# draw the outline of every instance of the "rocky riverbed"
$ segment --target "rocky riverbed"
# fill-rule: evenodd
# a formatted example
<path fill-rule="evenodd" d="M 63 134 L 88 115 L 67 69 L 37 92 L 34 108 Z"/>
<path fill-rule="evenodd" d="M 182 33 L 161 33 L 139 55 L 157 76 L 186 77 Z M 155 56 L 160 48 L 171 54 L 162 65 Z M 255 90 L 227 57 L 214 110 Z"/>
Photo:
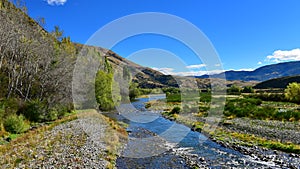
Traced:
<path fill-rule="evenodd" d="M 106 120 L 95 112 L 91 114 L 83 116 L 75 120 L 59 125 L 48 131 L 34 135 L 29 139 L 23 141 L 10 143 L 11 144 L 8 151 L 2 152 L 0 162 L 2 168 L 105 168 L 113 165 L 108 157 L 110 157 L 112 153 L 117 153 L 112 148 L 113 145 L 110 145 L 110 139 L 114 140 L 113 144 L 118 140 L 118 135 L 108 124 Z"/>
<path fill-rule="evenodd" d="M 223 125 L 222 127 L 230 131 L 236 131 L 234 132 L 253 134 L 258 136 L 263 137 L 269 140 L 277 140 L 281 142 L 289 142 L 297 144 L 300 144 L 300 123 L 298 122 L 287 122 L 275 121 L 257 120 L 245 118 L 234 118 L 234 119 L 227 121 L 229 125 Z"/>
<path fill-rule="evenodd" d="M 300 126 L 299 122 L 285 122 L 268 120 L 258 120 L 243 118 L 235 118 L 230 120 L 221 121 L 217 128 L 223 131 L 221 132 L 246 134 L 255 137 L 262 138 L 266 140 L 274 140 L 280 142 L 287 143 L 291 143 L 295 145 L 300 145 Z M 249 158 L 249 160 L 262 164 L 263 166 L 257 168 L 296 168 L 300 169 L 300 155 L 293 153 L 287 153 L 258 146 L 258 144 L 254 142 L 250 139 L 251 143 L 246 142 L 230 136 L 231 135 L 222 135 L 222 139 L 216 138 L 208 133 L 204 134 L 215 142 L 223 147 L 235 150 L 239 152 Z M 176 122 L 187 125 L 193 129 L 193 123 L 198 122 L 205 123 L 206 119 L 194 115 L 196 114 L 180 114 L 176 119 L 172 116 L 164 116 L 171 120 L 175 120 Z M 164 107 L 167 106 L 159 102 L 152 102 L 150 109 L 156 110 L 161 109 L 172 109 L 172 107 Z"/>
<path fill-rule="evenodd" d="M 299 123 L 291 122 L 269 121 L 246 119 L 248 118 L 235 118 L 224 123 L 220 123 L 218 127 L 219 128 L 227 132 L 234 132 L 255 135 L 255 136 L 271 140 L 276 140 L 286 142 L 290 142 L 295 144 L 299 144 L 300 136 L 300 129 Z M 248 142 L 244 142 L 238 139 L 231 137 L 223 140 L 217 139 L 210 135 L 206 134 L 211 140 L 224 147 L 235 150 L 241 153 L 250 159 L 250 161 L 254 161 L 261 164 L 265 166 L 265 167 L 262 166 L 258 168 L 291 168 L 300 169 L 300 154 L 291 153 L 287 153 L 258 146 L 253 145 L 249 146 L 243 146 Z M 182 119 L 187 119 L 191 120 L 191 117 L 187 117 L 181 116 L 180 122 L 184 124 L 186 121 Z M 205 122 L 205 118 L 193 118 L 198 121 Z"/>
<path fill-rule="evenodd" d="M 231 132 L 236 132 L 241 133 L 250 134 L 270 140 L 277 140 L 281 142 L 288 142 L 300 145 L 300 124 L 297 122 L 289 122 L 273 121 L 255 120 L 244 118 L 235 118 L 226 123 L 228 125 L 220 125 L 224 130 Z M 229 142 L 214 140 L 225 147 L 231 148 L 240 152 L 248 156 L 254 160 L 258 160 L 263 162 L 270 163 L 272 166 L 280 168 L 300 168 L 300 154 L 291 153 L 287 153 L 280 151 L 270 149 L 257 146 L 242 146 L 238 144 L 241 141 L 237 140 L 232 140 Z"/>
<path fill-rule="evenodd" d="M 213 138 L 208 139 L 182 125 L 178 124 L 178 131 L 169 136 L 176 136 L 181 129 L 187 129 L 191 132 L 180 143 L 174 144 L 168 141 L 171 137 L 163 138 L 161 133 L 166 129 L 156 124 L 164 125 L 168 128 L 175 123 L 161 117 L 155 121 L 151 123 L 136 124 L 128 128 L 129 138 L 128 142 L 119 133 L 114 130 L 109 121 L 95 111 L 89 115 L 83 116 L 75 120 L 61 124 L 49 130 L 31 135 L 24 140 L 13 141 L 9 144 L 8 149 L 1 149 L 0 156 L 1 154 L 0 164 L 2 168 L 101 168 L 114 167 L 115 163 L 117 168 L 220 168 L 224 167 L 241 168 L 300 168 L 300 154 L 286 153 L 255 146 L 245 146 L 238 144 L 240 140 L 235 140 L 231 138 L 231 142 L 217 140 Z M 286 139 L 290 141 L 297 143 L 298 124 L 277 122 L 259 121 L 247 121 L 247 119 L 234 119 L 221 128 L 228 130 L 227 131 L 261 133 L 267 128 L 278 136 L 281 132 L 280 131 L 288 130 L 292 135 Z M 164 150 L 150 156 L 146 155 L 153 154 L 154 148 Z M 142 139 L 148 137 L 148 141 L 135 142 L 135 139 Z M 127 143 L 122 152 L 118 151 L 122 148 L 116 145 L 124 144 Z M 203 141 L 199 141 L 202 137 Z M 137 158 L 139 154 L 141 158 Z"/>

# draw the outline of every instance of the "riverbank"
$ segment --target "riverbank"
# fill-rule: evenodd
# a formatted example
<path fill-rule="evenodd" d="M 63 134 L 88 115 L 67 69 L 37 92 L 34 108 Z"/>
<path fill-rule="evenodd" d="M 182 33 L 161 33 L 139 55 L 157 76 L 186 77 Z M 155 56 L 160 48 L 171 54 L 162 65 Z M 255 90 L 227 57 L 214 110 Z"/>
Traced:
<path fill-rule="evenodd" d="M 44 126 L 29 132 L 5 145 L 0 145 L 0 165 L 4 168 L 84 168 L 114 168 L 116 159 L 120 149 L 127 139 L 127 132 L 112 120 L 100 114 L 95 110 L 87 110 L 71 116 L 61 120 L 61 122 L 51 126 Z"/>
<path fill-rule="evenodd" d="M 238 151 L 247 156 L 254 161 L 260 161 L 261 163 L 265 163 L 269 166 L 280 168 L 300 168 L 299 141 L 299 124 L 297 123 L 275 121 L 253 120 L 245 118 L 237 118 L 230 120 L 222 120 L 214 131 L 209 133 L 203 132 L 202 130 L 204 126 L 209 127 L 205 123 L 206 119 L 196 116 L 193 114 L 180 114 L 171 115 L 167 113 L 162 113 L 165 118 L 176 121 L 189 127 L 195 131 L 201 132 L 211 139 L 213 141 L 225 147 Z M 147 104 L 148 108 L 154 110 L 171 110 L 172 105 L 168 105 L 163 102 L 161 103 L 155 101 Z"/>

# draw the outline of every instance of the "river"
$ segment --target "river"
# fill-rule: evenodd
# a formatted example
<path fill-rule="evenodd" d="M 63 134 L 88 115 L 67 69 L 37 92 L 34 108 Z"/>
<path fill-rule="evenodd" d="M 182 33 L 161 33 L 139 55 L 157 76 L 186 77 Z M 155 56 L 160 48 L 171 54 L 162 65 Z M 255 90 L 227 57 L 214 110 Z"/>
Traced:
<path fill-rule="evenodd" d="M 223 168 L 228 168 L 232 167 L 237 168 L 266 168 L 271 167 L 271 164 L 254 160 L 250 157 L 242 154 L 234 150 L 226 148 L 212 141 L 201 133 L 192 131 L 188 127 L 169 120 L 161 116 L 159 112 L 152 112 L 146 110 L 144 104 L 150 100 L 163 98 L 164 96 L 159 95 L 148 98 L 141 98 L 130 104 L 123 104 L 118 109 L 120 113 L 108 113 L 106 115 L 129 124 L 127 130 L 129 134 L 128 142 L 117 161 L 117 168 L 127 169 L 136 168 L 151 168 L 155 169 L 162 168 L 190 168 L 194 167 Z"/>

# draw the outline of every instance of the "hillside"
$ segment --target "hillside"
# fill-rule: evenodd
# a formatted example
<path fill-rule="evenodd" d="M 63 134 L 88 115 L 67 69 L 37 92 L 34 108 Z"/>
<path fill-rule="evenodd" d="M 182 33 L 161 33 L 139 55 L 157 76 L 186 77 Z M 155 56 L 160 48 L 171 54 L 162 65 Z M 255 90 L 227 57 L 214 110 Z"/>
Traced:
<path fill-rule="evenodd" d="M 51 33 L 48 32 L 34 20 L 25 13 L 7 1 L 1 1 L 1 22 L 6 23 L 0 26 L 2 43 L 0 44 L 1 50 L 6 53 L 1 55 L 0 66 L 1 72 L 0 76 L 1 80 L 1 89 L 2 97 L 9 95 L 16 95 L 26 100 L 37 99 L 42 100 L 47 98 L 41 98 L 45 95 L 50 95 L 49 93 L 61 93 L 61 96 L 53 96 L 58 102 L 62 101 L 61 98 L 68 98 L 66 102 L 71 101 L 71 87 L 72 73 L 75 61 L 78 54 L 84 55 L 88 54 L 94 56 L 103 61 L 106 57 L 116 73 L 122 72 L 123 67 L 128 67 L 132 74 L 133 81 L 139 84 L 139 87 L 146 88 L 178 87 L 180 85 L 184 84 L 185 87 L 193 87 L 196 81 L 198 88 L 209 88 L 211 83 L 209 79 L 196 79 L 188 77 L 184 77 L 165 75 L 150 68 L 143 67 L 128 60 L 109 50 L 100 47 L 86 46 L 81 44 L 73 43 L 69 37 L 64 37 L 61 30 L 57 28 Z M 228 85 L 236 83 L 245 86 L 242 81 L 227 81 Z M 15 60 L 9 60 L 11 51 L 15 49 L 20 53 L 13 52 Z M 14 45 L 7 46 L 11 40 L 15 41 Z M 57 82 L 55 88 L 51 88 L 53 82 Z M 24 39 L 12 39 L 15 37 L 24 37 Z M 20 60 L 21 55 L 25 55 L 24 60 Z M 15 72 L 15 74 L 7 74 L 3 72 Z M 36 71 L 38 67 L 46 69 Z M 38 93 L 35 91 L 43 91 L 43 93 Z M 16 67 L 23 68 L 25 69 L 16 69 Z M 5 81 L 10 78 L 12 81 Z M 91 52 L 81 52 L 85 50 Z M 51 66 L 54 62 L 56 66 Z M 62 91 L 54 92 L 59 89 Z M 12 90 L 7 92 L 7 89 Z M 57 76 L 64 74 L 64 76 Z M 39 81 L 43 82 L 41 85 Z M 8 66 L 8 64 L 14 66 Z"/>
<path fill-rule="evenodd" d="M 259 89 L 277 88 L 286 88 L 289 83 L 295 82 L 300 83 L 300 76 L 290 76 L 286 77 L 278 78 L 268 80 L 257 84 L 257 85 L 254 86 L 254 88 Z"/>
<path fill-rule="evenodd" d="M 261 67 L 253 71 L 226 71 L 225 74 L 227 80 L 233 80 L 252 81 L 265 81 L 270 79 L 288 76 L 292 76 L 299 75 L 300 73 L 300 61 L 292 61 L 294 62 L 289 62 L 274 64 Z M 211 76 L 213 78 L 217 78 L 221 76 L 223 74 L 216 74 Z M 197 78 L 207 78 L 210 76 L 206 75 L 202 75 L 204 76 L 200 76 Z"/>
<path fill-rule="evenodd" d="M 215 82 L 224 83 L 228 86 L 230 86 L 234 84 L 241 87 L 248 86 L 253 86 L 258 82 L 252 81 L 249 82 L 240 80 L 229 80 L 225 81 L 221 79 L 215 78 L 214 79 L 187 77 L 170 75 L 166 75 L 160 72 L 150 68 L 141 66 L 126 59 L 120 56 L 114 52 L 100 47 L 94 47 L 90 46 L 89 48 L 93 48 L 101 52 L 101 54 L 106 56 L 116 72 L 121 72 L 123 67 L 128 67 L 132 73 L 133 77 L 132 81 L 138 83 L 140 88 L 157 88 L 172 87 L 176 87 L 181 86 L 189 88 L 194 88 L 196 83 L 198 88 L 204 89 L 211 87 L 211 79 Z"/>

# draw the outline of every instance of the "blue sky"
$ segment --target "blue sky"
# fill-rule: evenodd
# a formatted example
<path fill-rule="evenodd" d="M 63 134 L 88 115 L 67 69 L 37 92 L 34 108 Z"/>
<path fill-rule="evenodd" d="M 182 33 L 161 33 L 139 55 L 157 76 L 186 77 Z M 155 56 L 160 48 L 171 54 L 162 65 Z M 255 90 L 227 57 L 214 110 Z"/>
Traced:
<path fill-rule="evenodd" d="M 44 17 L 46 21 L 46 30 L 52 30 L 55 25 L 59 25 L 61 29 L 63 29 L 66 36 L 70 36 L 73 41 L 85 44 L 90 37 L 98 30 L 105 25 L 121 17 L 131 14 L 145 12 L 160 12 L 175 15 L 192 23 L 204 33 L 214 46 L 219 55 L 222 65 L 225 70 L 231 70 L 254 69 L 261 66 L 273 63 L 296 60 L 300 60 L 300 13 L 300 0 L 294 0 L 195 0 L 176 0 L 172 1 L 156 0 L 111 0 L 107 1 L 101 0 L 25 0 L 30 16 L 34 18 Z M 188 72 L 199 75 L 205 73 L 205 67 L 202 62 L 195 58 L 194 53 L 179 42 L 171 38 L 155 35 L 148 35 L 135 36 L 124 40 L 114 47 L 113 50 L 122 56 L 145 66 L 152 67 L 167 73 L 185 75 L 190 75 Z M 157 53 L 151 55 L 146 52 L 137 52 L 153 48 L 158 49 L 162 49 L 153 51 Z M 179 66 L 174 63 L 182 63 L 186 66 Z"/>

